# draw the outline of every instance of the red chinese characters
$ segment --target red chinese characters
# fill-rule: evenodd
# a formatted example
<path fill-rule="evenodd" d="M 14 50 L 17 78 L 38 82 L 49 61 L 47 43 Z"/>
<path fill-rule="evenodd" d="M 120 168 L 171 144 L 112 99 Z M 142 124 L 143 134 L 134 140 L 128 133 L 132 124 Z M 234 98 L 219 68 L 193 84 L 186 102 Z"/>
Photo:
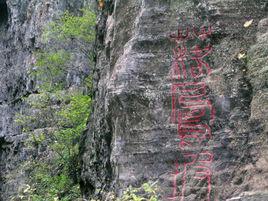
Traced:
<path fill-rule="evenodd" d="M 212 33 L 212 28 L 209 24 L 209 26 L 206 26 L 204 25 L 199 28 L 198 28 L 192 24 L 187 26 L 184 28 L 180 26 L 179 27 L 177 32 L 177 36 L 176 34 L 171 34 L 170 37 L 171 39 L 175 40 L 175 42 L 185 41 L 193 39 L 198 39 L 202 41 L 204 41 L 211 36 L 213 32 Z"/>
<path fill-rule="evenodd" d="M 191 50 L 191 59 L 196 62 L 196 65 L 192 66 L 191 67 L 191 76 L 194 78 L 198 78 L 205 74 L 204 69 L 206 69 L 207 75 L 210 75 L 211 73 L 211 69 L 208 63 L 204 61 L 204 58 L 210 54 L 212 49 L 213 48 L 209 45 L 203 48 L 199 48 L 201 47 L 197 45 Z"/>
<path fill-rule="evenodd" d="M 186 82 L 182 83 L 178 83 L 172 84 L 172 90 L 171 88 L 172 98 L 172 102 L 171 123 L 177 123 L 185 121 L 190 122 L 200 122 L 201 118 L 205 116 L 208 111 L 210 114 L 209 120 L 211 125 L 214 121 L 215 117 L 215 111 L 210 100 L 206 97 L 206 86 L 204 82 Z"/>
<path fill-rule="evenodd" d="M 206 188 L 202 189 L 206 194 L 206 201 L 210 201 L 211 187 L 211 183 L 212 171 L 210 167 L 212 163 L 214 155 L 208 151 L 202 151 L 202 152 L 198 154 L 194 154 L 190 153 L 188 154 L 184 154 L 185 159 L 183 159 L 187 161 L 182 164 L 180 164 L 177 160 L 175 164 L 176 169 L 175 173 L 171 176 L 173 176 L 173 186 L 177 188 L 173 188 L 172 196 L 168 197 L 169 200 L 176 200 L 183 201 L 185 196 L 185 194 L 191 187 L 197 189 L 199 187 L 195 185 L 200 181 L 207 183 Z M 187 183 L 191 183 L 193 185 L 194 183 L 194 186 L 187 186 Z"/>
<path fill-rule="evenodd" d="M 215 117 L 215 111 L 210 100 L 206 98 L 206 87 L 205 83 L 201 82 L 187 82 L 185 83 L 177 83 L 172 85 L 172 108 L 171 121 L 173 124 L 177 124 L 178 136 L 180 140 L 179 145 L 180 148 L 184 148 L 186 146 L 192 146 L 192 144 L 198 142 L 200 145 L 203 140 L 211 138 L 211 130 L 209 124 L 213 124 Z M 200 124 L 201 120 L 207 120 L 208 124 L 202 123 Z"/>
<path fill-rule="evenodd" d="M 175 42 L 175 47 L 173 50 L 173 59 L 171 74 L 172 85 L 171 90 L 172 96 L 171 123 L 176 124 L 177 130 L 178 149 L 183 153 L 183 159 L 176 159 L 175 166 L 176 169 L 172 179 L 173 192 L 169 199 L 174 200 L 184 201 L 186 196 L 191 193 L 191 189 L 207 195 L 205 200 L 211 201 L 211 185 L 213 154 L 211 151 L 203 151 L 206 147 L 207 142 L 212 139 L 212 135 L 211 126 L 215 120 L 215 111 L 212 102 L 209 98 L 206 84 L 202 79 L 211 74 L 212 69 L 206 59 L 212 51 L 212 45 L 206 44 L 206 40 L 212 33 L 211 27 L 202 26 L 200 29 L 187 27 L 183 30 L 179 27 L 177 36 L 172 35 L 171 37 Z M 200 186 L 196 184 L 203 184 Z M 193 184 L 197 185 L 191 186 Z"/>
<path fill-rule="evenodd" d="M 208 45 L 204 47 L 200 47 L 199 45 L 195 45 L 193 48 L 189 49 L 186 48 L 186 46 L 185 42 L 180 43 L 176 44 L 176 46 L 173 50 L 173 56 L 174 58 L 172 66 L 172 74 L 171 76 L 173 80 L 176 79 L 178 80 L 190 78 L 196 79 L 202 77 L 202 76 L 206 76 L 211 74 L 211 68 L 209 64 L 205 61 L 205 57 L 206 57 L 211 53 L 212 49 L 213 48 L 209 45 Z M 189 66 L 190 65 L 190 67 L 189 71 L 191 72 L 187 72 L 187 66 Z M 190 61 L 195 64 L 190 64 L 189 60 Z"/>
<path fill-rule="evenodd" d="M 171 35 L 171 39 L 175 42 L 176 46 L 173 51 L 173 56 L 174 58 L 172 68 L 172 75 L 171 75 L 173 79 L 178 79 L 178 80 L 182 79 L 186 80 L 189 76 L 195 79 L 202 76 L 211 75 L 211 68 L 205 60 L 205 56 L 206 58 L 211 52 L 213 48 L 209 45 L 203 47 L 196 45 L 193 47 L 188 49 L 186 44 L 188 40 L 189 41 L 197 40 L 204 41 L 212 35 L 212 26 L 201 26 L 199 29 L 192 25 L 193 26 L 188 26 L 184 28 L 179 27 L 177 35 L 173 34 Z M 191 72 L 187 72 L 187 65 L 190 65 L 190 71 Z M 192 61 L 196 64 L 192 65 L 191 66 L 188 61 Z"/>

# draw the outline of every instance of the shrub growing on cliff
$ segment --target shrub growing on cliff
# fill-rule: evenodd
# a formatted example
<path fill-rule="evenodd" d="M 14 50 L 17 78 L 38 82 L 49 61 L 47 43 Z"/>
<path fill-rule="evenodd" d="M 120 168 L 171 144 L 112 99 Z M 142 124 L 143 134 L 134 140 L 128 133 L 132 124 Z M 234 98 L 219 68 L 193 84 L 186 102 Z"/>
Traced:
<path fill-rule="evenodd" d="M 108 201 L 159 201 L 160 197 L 159 196 L 159 188 L 157 184 L 157 182 L 152 182 L 150 181 L 143 184 L 139 187 L 133 187 L 131 186 L 124 191 L 122 196 L 120 198 L 116 198 L 114 191 L 107 194 L 106 195 L 105 200 Z M 101 201 L 99 200 L 95 200 L 93 199 L 89 201 Z"/>
<path fill-rule="evenodd" d="M 47 201 L 54 200 L 54 198 L 61 198 L 61 200 L 73 200 L 79 197 L 79 187 L 77 184 L 77 175 L 79 164 L 77 159 L 78 151 L 78 142 L 80 135 L 86 127 L 87 118 L 90 112 L 90 108 L 91 100 L 89 96 L 85 95 L 78 91 L 72 93 L 70 92 L 63 97 L 57 100 L 61 101 L 59 109 L 53 117 L 54 121 L 53 128 L 40 129 L 42 132 L 38 134 L 32 131 L 32 136 L 29 140 L 28 145 L 31 149 L 39 152 L 38 156 L 31 158 L 31 161 L 26 168 L 28 171 L 31 178 L 29 185 L 32 190 L 27 192 L 29 193 L 23 196 L 26 198 L 21 200 L 30 200 L 43 201 L 45 197 Z M 36 105 L 33 103 L 32 107 L 39 108 L 43 108 L 40 110 L 47 110 L 51 105 L 40 104 Z M 24 125 L 22 124 L 30 134 L 31 127 L 27 128 L 28 122 Z M 52 98 L 56 101 L 55 97 Z M 26 193 L 24 188 L 23 192 Z"/>
<path fill-rule="evenodd" d="M 75 40 L 80 40 L 84 42 L 90 42 L 94 40 L 95 36 L 95 30 L 96 18 L 94 13 L 90 10 L 86 9 L 82 9 L 82 16 L 75 16 L 71 14 L 67 10 L 64 14 L 60 19 L 50 23 L 48 27 L 44 33 L 44 39 L 48 40 L 53 39 L 64 40 L 62 41 L 77 39 Z"/>
<path fill-rule="evenodd" d="M 118 200 L 116 201 L 158 201 L 159 199 L 157 192 L 158 190 L 156 183 L 147 182 L 149 183 L 144 183 L 140 188 L 136 188 L 130 187 L 125 191 L 122 197 Z"/>
<path fill-rule="evenodd" d="M 66 44 L 70 44 L 74 46 L 81 51 L 90 58 L 92 58 L 92 45 L 95 38 L 95 31 L 96 17 L 93 11 L 86 9 L 81 9 L 82 15 L 80 16 L 73 16 L 70 12 L 66 11 L 61 18 L 55 21 L 51 22 L 48 26 L 44 31 L 43 35 L 43 39 L 47 44 L 52 43 L 53 48 L 57 47 L 66 48 Z"/>
<path fill-rule="evenodd" d="M 67 71 L 66 67 L 69 60 L 70 61 L 71 56 L 69 52 L 63 50 L 60 50 L 56 51 L 44 52 L 40 51 L 35 53 L 36 61 L 34 67 L 31 71 L 31 75 L 34 76 L 39 83 L 39 90 L 50 91 L 54 90 L 53 89 L 57 90 L 61 89 L 64 85 L 64 78 L 66 77 Z"/>

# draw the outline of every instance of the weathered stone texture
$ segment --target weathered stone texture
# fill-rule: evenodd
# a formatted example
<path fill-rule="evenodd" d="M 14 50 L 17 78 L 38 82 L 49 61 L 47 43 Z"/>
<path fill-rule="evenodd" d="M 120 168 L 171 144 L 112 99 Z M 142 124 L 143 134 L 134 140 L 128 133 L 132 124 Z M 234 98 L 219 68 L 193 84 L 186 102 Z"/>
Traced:
<path fill-rule="evenodd" d="M 208 60 L 213 68 L 211 76 L 204 80 L 210 88 L 210 95 L 217 110 L 217 117 L 213 129 L 213 138 L 209 143 L 209 149 L 214 152 L 212 191 L 211 200 L 267 200 L 266 194 L 268 189 L 267 152 L 267 26 L 267 1 L 263 0 L 254 1 L 248 0 L 210 0 L 206 1 L 166 0 L 113 0 L 110 6 L 113 11 L 100 13 L 98 26 L 99 36 L 97 43 L 97 61 L 94 73 L 95 97 L 94 108 L 88 130 L 85 134 L 81 148 L 82 164 L 81 184 L 85 197 L 101 194 L 105 197 L 105 191 L 115 190 L 120 194 L 124 188 L 130 185 L 138 185 L 147 180 L 157 180 L 163 192 L 162 196 L 172 191 L 170 174 L 174 169 L 174 159 L 181 157 L 176 140 L 176 128 L 170 124 L 171 102 L 170 88 L 171 84 L 170 75 L 173 44 L 169 37 L 171 33 L 176 32 L 178 25 L 186 25 L 181 17 L 183 13 L 198 23 L 197 15 L 204 15 L 208 19 L 214 30 L 211 41 L 213 51 Z M 204 194 L 190 189 L 186 201 L 206 200 Z M 254 20 L 252 25 L 247 28 L 243 26 L 246 20 Z M 238 53 L 246 53 L 246 59 L 238 59 Z"/>

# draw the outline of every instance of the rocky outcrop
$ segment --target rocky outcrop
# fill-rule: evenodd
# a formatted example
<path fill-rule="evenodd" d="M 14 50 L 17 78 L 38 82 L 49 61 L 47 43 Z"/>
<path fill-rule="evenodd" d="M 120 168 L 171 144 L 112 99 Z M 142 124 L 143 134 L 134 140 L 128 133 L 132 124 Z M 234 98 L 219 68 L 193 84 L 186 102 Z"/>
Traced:
<path fill-rule="evenodd" d="M 33 63 L 33 59 L 32 55 L 35 50 L 42 48 L 41 37 L 42 30 L 46 24 L 54 18 L 60 15 L 63 11 L 68 10 L 78 12 L 83 5 L 90 1 L 62 0 L 46 0 L 42 1 L 36 0 L 0 0 L 0 87 L 0 111 L 1 115 L 0 120 L 0 200 L 6 201 L 11 200 L 12 195 L 17 195 L 19 190 L 24 185 L 26 174 L 20 170 L 19 166 L 25 162 L 30 155 L 24 147 L 24 142 L 27 137 L 15 123 L 14 118 L 15 113 L 23 110 L 22 98 L 32 93 L 34 82 L 28 77 L 27 72 Z"/>
<path fill-rule="evenodd" d="M 105 192 L 114 190 L 120 195 L 123 189 L 130 185 L 138 185 L 149 180 L 157 181 L 162 190 L 161 194 L 162 200 L 167 200 L 167 196 L 174 192 L 174 183 L 172 173 L 176 172 L 175 161 L 179 160 L 181 165 L 187 162 L 182 152 L 178 147 L 177 127 L 170 123 L 171 105 L 171 87 L 172 81 L 170 77 L 175 42 L 170 39 L 170 35 L 176 32 L 179 26 L 185 27 L 192 23 L 196 26 L 201 27 L 204 20 L 211 25 L 213 31 L 210 40 L 213 50 L 206 61 L 213 67 L 210 76 L 201 79 L 209 88 L 209 96 L 216 110 L 216 117 L 212 129 L 212 138 L 207 142 L 206 149 L 213 153 L 214 157 L 211 168 L 212 174 L 210 200 L 268 200 L 267 167 L 267 56 L 267 14 L 268 6 L 266 0 L 253 1 L 249 0 L 209 0 L 205 1 L 149 0 L 114 0 L 109 3 L 100 15 L 98 24 L 97 59 L 94 74 L 94 107 L 88 130 L 83 137 L 81 148 L 82 165 L 81 180 L 81 186 L 85 197 L 95 196 L 100 197 L 104 200 Z M 197 183 L 203 187 L 197 188 L 189 188 L 196 185 L 195 181 L 187 181 L 185 200 L 189 201 L 200 200 L 209 200 L 204 191 L 207 182 Z M 179 182 L 175 190 L 179 190 L 183 184 Z M 182 199 L 179 195 L 174 200 Z"/>

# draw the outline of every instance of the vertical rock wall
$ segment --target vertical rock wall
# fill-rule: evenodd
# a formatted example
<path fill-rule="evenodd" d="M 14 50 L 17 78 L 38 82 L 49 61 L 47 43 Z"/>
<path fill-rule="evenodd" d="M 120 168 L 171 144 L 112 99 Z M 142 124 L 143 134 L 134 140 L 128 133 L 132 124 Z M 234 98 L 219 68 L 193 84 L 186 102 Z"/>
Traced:
<path fill-rule="evenodd" d="M 207 57 L 212 69 L 212 74 L 204 80 L 209 87 L 209 94 L 216 109 L 216 120 L 212 129 L 212 138 L 209 142 L 208 148 L 214 153 L 214 160 L 212 165 L 211 200 L 268 200 L 267 191 L 268 187 L 267 178 L 267 100 L 267 21 L 268 5 L 266 0 L 212 0 L 202 1 L 170 0 L 113 0 L 100 15 L 98 24 L 97 61 L 94 73 L 94 107 L 88 131 L 84 135 L 81 151 L 82 162 L 81 184 L 85 198 L 92 195 L 105 197 L 105 191 L 114 190 L 119 194 L 129 185 L 138 185 L 148 180 L 157 181 L 162 190 L 162 200 L 166 200 L 166 196 L 173 191 L 172 174 L 175 170 L 174 161 L 179 158 L 181 163 L 185 162 L 178 147 L 176 127 L 170 124 L 171 104 L 171 85 L 170 74 L 172 62 L 174 43 L 170 39 L 170 34 L 176 32 L 179 26 L 186 26 L 187 21 L 183 20 L 182 15 L 197 22 L 200 16 L 204 16 L 212 26 L 213 32 L 210 43 L 213 47 L 212 53 Z M 185 201 L 208 200 L 201 189 L 187 189 Z M 253 23 L 245 28 L 244 23 L 253 19 Z"/>
<path fill-rule="evenodd" d="M 24 183 L 26 175 L 20 171 L 19 166 L 26 161 L 29 154 L 23 145 L 27 134 L 23 134 L 19 128 L 14 124 L 14 117 L 15 113 L 23 109 L 22 98 L 30 94 L 33 89 L 33 81 L 27 77 L 27 71 L 31 66 L 33 62 L 32 55 L 34 51 L 42 47 L 41 42 L 41 33 L 44 26 L 55 17 L 59 16 L 66 9 L 76 12 L 88 1 L 64 0 L 1 0 L 0 3 L 0 111 L 1 115 L 0 120 L 0 200 L 6 201 L 10 200 L 12 195 L 17 195 L 19 189 Z"/>

